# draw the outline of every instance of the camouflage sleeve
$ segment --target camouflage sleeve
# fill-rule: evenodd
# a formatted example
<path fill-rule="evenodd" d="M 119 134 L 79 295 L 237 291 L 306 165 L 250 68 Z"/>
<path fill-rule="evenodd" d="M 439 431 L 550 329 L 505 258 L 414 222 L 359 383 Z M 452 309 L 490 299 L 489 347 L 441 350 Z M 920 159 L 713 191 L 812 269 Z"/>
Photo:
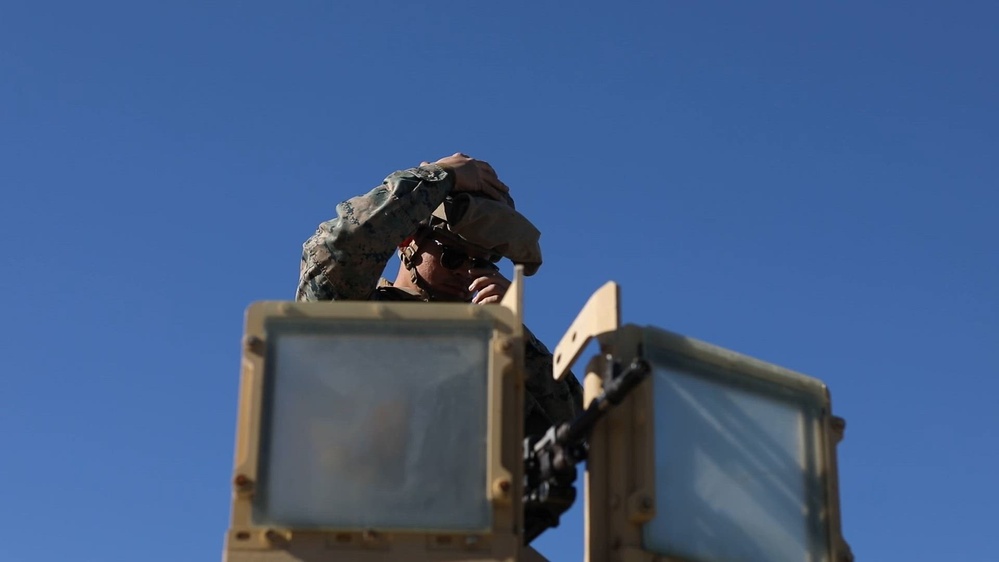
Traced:
<path fill-rule="evenodd" d="M 436 164 L 396 172 L 388 176 L 381 185 L 366 194 L 352 198 L 337 205 L 335 217 L 319 225 L 318 230 L 304 243 L 296 299 L 300 301 L 331 300 L 365 300 L 370 297 L 386 264 L 399 244 L 414 232 L 421 221 L 427 218 L 453 188 L 453 177 Z"/>
<path fill-rule="evenodd" d="M 561 381 L 555 381 L 552 376 L 553 366 L 553 356 L 542 342 L 538 339 L 525 326 L 525 386 L 527 391 L 525 395 L 525 435 L 542 434 L 552 425 L 571 421 L 582 412 L 582 404 L 583 394 L 581 385 L 570 371 Z"/>

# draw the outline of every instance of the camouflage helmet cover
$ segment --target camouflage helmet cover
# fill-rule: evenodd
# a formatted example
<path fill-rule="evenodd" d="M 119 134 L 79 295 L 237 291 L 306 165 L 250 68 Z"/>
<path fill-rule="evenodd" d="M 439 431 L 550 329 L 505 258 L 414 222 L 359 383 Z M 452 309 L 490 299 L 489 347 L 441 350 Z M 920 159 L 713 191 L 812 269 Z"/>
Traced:
<path fill-rule="evenodd" d="M 527 218 L 515 210 L 513 200 L 499 201 L 466 193 L 460 193 L 449 197 L 433 212 L 427 223 L 432 229 L 441 230 L 459 238 L 463 243 L 487 253 L 506 257 L 516 264 L 524 265 L 524 275 L 534 275 L 542 265 L 542 254 L 539 241 L 541 233 Z"/>

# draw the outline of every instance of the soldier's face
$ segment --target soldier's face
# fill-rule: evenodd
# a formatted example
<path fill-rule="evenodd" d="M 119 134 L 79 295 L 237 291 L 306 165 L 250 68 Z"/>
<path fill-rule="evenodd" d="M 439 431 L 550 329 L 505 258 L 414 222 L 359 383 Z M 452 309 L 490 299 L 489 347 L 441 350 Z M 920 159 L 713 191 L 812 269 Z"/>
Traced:
<path fill-rule="evenodd" d="M 493 268 L 488 256 L 484 256 L 452 240 L 443 241 L 429 236 L 418 244 L 422 259 L 416 270 L 434 290 L 438 298 L 468 302 L 474 294 L 469 289 L 469 285 L 486 269 Z"/>

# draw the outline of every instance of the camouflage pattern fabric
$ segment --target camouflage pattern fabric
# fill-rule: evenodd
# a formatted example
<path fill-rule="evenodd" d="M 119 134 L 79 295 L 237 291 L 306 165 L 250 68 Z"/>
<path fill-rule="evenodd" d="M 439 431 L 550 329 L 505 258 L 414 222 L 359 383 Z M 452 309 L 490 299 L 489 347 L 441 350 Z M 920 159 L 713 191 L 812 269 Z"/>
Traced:
<path fill-rule="evenodd" d="M 415 232 L 419 224 L 437 208 L 453 187 L 453 178 L 439 166 L 431 165 L 392 173 L 380 185 L 365 195 L 354 197 L 336 206 L 336 217 L 321 224 L 315 234 L 304 243 L 296 301 L 348 300 L 423 300 L 420 296 L 392 286 L 388 281 L 380 278 L 382 271 L 400 243 Z M 550 425 L 570 421 L 582 410 L 582 390 L 576 378 L 570 373 L 561 381 L 554 381 L 551 376 L 553 358 L 548 349 L 525 327 L 525 364 L 526 370 L 525 433 L 529 435 L 543 433 Z"/>

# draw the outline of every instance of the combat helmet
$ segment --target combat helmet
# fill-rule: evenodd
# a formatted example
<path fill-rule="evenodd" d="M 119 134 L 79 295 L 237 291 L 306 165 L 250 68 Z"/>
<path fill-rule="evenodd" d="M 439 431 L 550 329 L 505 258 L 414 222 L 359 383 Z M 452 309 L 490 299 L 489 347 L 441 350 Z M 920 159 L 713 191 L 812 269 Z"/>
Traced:
<path fill-rule="evenodd" d="M 539 241 L 541 233 L 529 220 L 516 210 L 513 200 L 507 193 L 504 202 L 468 193 L 459 193 L 447 197 L 420 225 L 419 229 L 430 230 L 437 237 L 458 242 L 476 252 L 496 258 L 506 257 L 516 264 L 524 265 L 524 275 L 534 275 L 542 265 L 542 253 Z M 411 258 L 417 253 L 419 235 L 406 240 L 400 246 L 399 252 L 401 261 L 410 272 L 416 285 L 426 290 L 422 279 L 418 277 Z"/>

